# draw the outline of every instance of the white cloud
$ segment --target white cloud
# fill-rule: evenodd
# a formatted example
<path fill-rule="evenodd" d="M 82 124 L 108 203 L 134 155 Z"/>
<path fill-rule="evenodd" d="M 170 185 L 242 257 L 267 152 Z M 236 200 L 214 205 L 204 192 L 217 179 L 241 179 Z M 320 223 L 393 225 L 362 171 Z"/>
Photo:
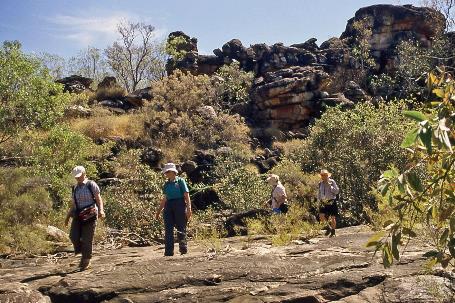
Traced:
<path fill-rule="evenodd" d="M 95 46 L 105 46 L 110 44 L 118 38 L 117 26 L 121 22 L 126 20 L 134 22 L 142 21 L 148 23 L 148 22 L 141 20 L 136 16 L 125 13 L 111 13 L 110 16 L 105 17 L 99 16 L 95 16 L 59 15 L 47 19 L 48 22 L 54 25 L 53 29 L 56 33 L 57 37 L 76 42 L 82 46 L 92 45 Z M 156 37 L 161 39 L 164 35 L 164 30 L 156 29 Z"/>

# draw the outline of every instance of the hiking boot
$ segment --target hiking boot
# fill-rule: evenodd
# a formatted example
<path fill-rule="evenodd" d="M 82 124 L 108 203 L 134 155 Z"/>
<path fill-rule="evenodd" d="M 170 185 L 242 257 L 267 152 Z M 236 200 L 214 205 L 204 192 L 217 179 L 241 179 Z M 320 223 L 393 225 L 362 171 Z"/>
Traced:
<path fill-rule="evenodd" d="M 173 253 L 169 253 L 168 252 L 164 253 L 164 255 L 165 257 L 170 256 L 168 257 L 175 255 Z"/>
<path fill-rule="evenodd" d="M 331 229 L 330 234 L 329 238 L 330 237 L 336 236 L 335 231 L 335 229 Z"/>
<path fill-rule="evenodd" d="M 332 231 L 331 227 L 327 226 L 324 228 L 325 232 L 325 236 L 329 236 L 330 235 Z"/>
<path fill-rule="evenodd" d="M 79 266 L 81 271 L 83 271 L 89 268 L 90 268 L 91 263 L 91 259 L 81 259 L 80 265 Z"/>
<path fill-rule="evenodd" d="M 181 255 L 187 254 L 187 248 L 185 247 L 180 247 L 180 249 L 179 250 Z"/>

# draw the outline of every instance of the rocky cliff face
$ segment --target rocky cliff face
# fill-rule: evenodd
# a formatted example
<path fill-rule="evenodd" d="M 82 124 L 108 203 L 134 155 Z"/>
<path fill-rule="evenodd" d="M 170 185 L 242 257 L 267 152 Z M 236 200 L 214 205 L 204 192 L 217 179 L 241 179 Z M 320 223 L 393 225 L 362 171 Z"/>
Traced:
<path fill-rule="evenodd" d="M 329 97 L 323 90 L 323 79 L 335 79 L 345 74 L 355 73 L 357 64 L 351 54 L 351 49 L 357 34 L 353 26 L 355 21 L 365 19 L 371 27 L 373 33 L 370 39 L 372 54 L 377 61 L 376 71 L 392 71 L 397 61 L 395 49 L 400 41 L 412 39 L 424 46 L 429 46 L 433 37 L 444 28 L 445 20 L 442 14 L 428 8 L 415 7 L 411 5 L 396 6 L 392 5 L 376 5 L 359 9 L 353 18 L 348 21 L 346 28 L 340 38 L 332 38 L 318 46 L 314 37 L 305 42 L 288 46 L 278 43 L 273 45 L 257 44 L 246 47 L 237 38 L 226 43 L 220 48 L 214 50 L 212 55 L 198 55 L 197 39 L 191 38 L 182 32 L 171 33 L 169 38 L 179 37 L 187 42 L 179 45 L 179 49 L 187 52 L 180 60 L 168 62 L 168 73 L 177 68 L 188 71 L 194 74 L 212 74 L 221 66 L 238 60 L 241 69 L 254 73 L 257 78 L 251 93 L 253 115 L 260 125 L 276 127 L 283 130 L 297 129 L 308 124 L 311 120 L 320 115 L 320 105 L 327 97 L 336 103 L 349 102 L 357 102 L 370 99 L 363 92 L 343 95 L 344 91 L 331 92 L 337 94 Z M 351 90 L 355 83 L 345 89 Z"/>
<path fill-rule="evenodd" d="M 365 242 L 373 234 L 364 227 L 354 227 L 339 230 L 337 237 L 296 240 L 288 246 L 272 246 L 269 238 L 260 236 L 228 238 L 217 248 L 209 243 L 204 246 L 190 243 L 190 251 L 188 255 L 165 258 L 161 247 L 132 248 L 113 250 L 96 251 L 91 269 L 81 272 L 75 270 L 77 258 L 63 254 L 54 259 L 0 260 L 0 302 L 102 303 L 185 302 L 308 302 L 378 303 L 455 302 L 455 275 L 440 270 L 422 271 L 424 261 L 422 254 L 427 248 L 425 243 L 411 242 L 400 263 L 389 269 L 384 269 L 380 256 L 373 257 L 373 252 L 365 248 Z"/>
<path fill-rule="evenodd" d="M 354 22 L 360 20 L 365 19 L 368 25 L 372 30 L 372 35 L 369 41 L 371 48 L 372 54 L 376 59 L 381 69 L 386 71 L 393 68 L 397 59 L 395 51 L 396 46 L 402 41 L 407 40 L 417 41 L 423 46 L 430 47 L 432 38 L 444 31 L 445 25 L 445 18 L 441 13 L 426 7 L 415 7 L 411 5 L 396 6 L 392 5 L 375 5 L 363 8 L 357 11 L 354 17 L 349 20 L 345 29 L 340 38 L 346 40 L 348 44 L 353 44 L 355 38 L 357 33 L 353 26 Z"/>

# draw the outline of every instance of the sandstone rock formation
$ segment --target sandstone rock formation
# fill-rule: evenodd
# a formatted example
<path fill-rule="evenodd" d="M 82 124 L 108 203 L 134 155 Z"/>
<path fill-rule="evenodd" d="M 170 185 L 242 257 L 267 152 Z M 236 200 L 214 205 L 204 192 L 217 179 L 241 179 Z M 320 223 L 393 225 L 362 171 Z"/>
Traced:
<path fill-rule="evenodd" d="M 323 70 L 312 67 L 300 67 L 297 66 L 267 73 L 263 76 L 256 78 L 251 93 L 251 98 L 254 104 L 254 115 L 258 121 L 268 122 L 269 126 L 281 129 L 297 129 L 303 127 L 309 121 L 311 117 L 316 115 L 319 111 L 320 88 L 328 76 Z"/>
<path fill-rule="evenodd" d="M 349 20 L 345 30 L 339 38 L 348 40 L 349 45 L 353 43 L 357 33 L 353 26 L 354 22 L 365 18 L 372 29 L 372 35 L 369 41 L 373 55 L 381 66 L 388 69 L 392 68 L 396 59 L 395 47 L 402 41 L 407 40 L 417 41 L 423 46 L 430 46 L 432 38 L 443 31 L 445 27 L 445 18 L 441 13 L 426 7 L 415 7 L 411 5 L 396 6 L 394 5 L 375 5 L 363 8 L 357 11 L 354 17 Z"/>
<path fill-rule="evenodd" d="M 224 239 L 218 247 L 214 244 L 199 245 L 191 242 L 189 254 L 165 259 L 161 246 L 114 250 L 96 251 L 91 269 L 81 272 L 75 270 L 78 260 L 72 255 L 62 259 L 0 260 L 0 301 L 11 296 L 11 291 L 5 291 L 5 285 L 16 285 L 25 291 L 15 293 L 12 302 L 46 302 L 61 303 L 102 302 L 106 303 L 135 302 L 306 302 L 380 303 L 451 302 L 455 299 L 455 275 L 449 271 L 435 270 L 423 272 L 422 267 L 425 261 L 422 255 L 428 248 L 425 243 L 411 242 L 400 263 L 388 269 L 384 269 L 380 256 L 373 257 L 373 252 L 364 247 L 372 233 L 363 227 L 354 227 L 338 230 L 338 237 L 295 240 L 292 244 L 285 246 L 272 246 L 270 238 L 263 236 L 237 237 Z M 36 301 L 28 301 L 31 292 L 37 295 Z"/>
<path fill-rule="evenodd" d="M 326 98 L 321 95 L 320 82 L 311 90 L 301 87 L 302 78 L 332 78 L 334 84 L 331 93 L 344 94 L 343 96 L 331 96 L 329 101 L 346 104 L 350 102 L 360 102 L 371 99 L 359 86 L 345 86 L 347 75 L 356 75 L 358 64 L 350 53 L 357 34 L 353 26 L 354 22 L 365 18 L 371 26 L 373 33 L 370 40 L 373 55 L 377 63 L 376 72 L 390 71 L 394 69 L 397 60 L 395 48 L 399 42 L 408 39 L 420 42 L 424 46 L 429 46 L 433 37 L 444 28 L 445 20 L 442 14 L 432 9 L 407 5 L 375 5 L 359 9 L 353 18 L 348 21 L 346 28 L 340 38 L 332 38 L 324 42 L 318 47 L 315 37 L 303 43 L 286 46 L 279 42 L 273 45 L 259 44 L 244 46 L 240 40 L 233 39 L 213 51 L 213 55 L 199 55 L 197 48 L 197 39 L 191 38 L 182 32 L 172 32 L 168 38 L 180 37 L 183 42 L 178 49 L 184 56 L 178 60 L 169 60 L 167 67 L 169 73 L 178 68 L 196 74 L 212 74 L 223 65 L 238 61 L 242 70 L 255 72 L 256 80 L 252 92 L 252 105 L 255 110 L 243 112 L 256 118 L 260 125 L 276 127 L 283 130 L 295 130 L 307 125 L 320 114 L 322 99 Z M 343 85 L 335 85 L 338 80 Z M 310 76 L 311 71 L 316 75 Z"/>
<path fill-rule="evenodd" d="M 89 90 L 91 85 L 93 81 L 93 79 L 77 75 L 73 75 L 68 77 L 67 77 L 57 80 L 56 82 L 64 85 L 64 90 L 65 92 L 76 93 L 80 93 L 86 90 Z"/>

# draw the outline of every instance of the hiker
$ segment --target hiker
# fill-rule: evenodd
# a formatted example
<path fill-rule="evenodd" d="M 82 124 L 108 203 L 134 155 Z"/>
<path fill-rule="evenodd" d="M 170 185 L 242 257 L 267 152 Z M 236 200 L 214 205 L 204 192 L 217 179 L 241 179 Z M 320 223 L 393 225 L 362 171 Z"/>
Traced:
<path fill-rule="evenodd" d="M 90 265 L 90 261 L 92 257 L 92 248 L 96 225 L 98 217 L 105 218 L 103 202 L 100 193 L 99 187 L 94 181 L 90 180 L 86 177 L 86 169 L 82 166 L 75 166 L 71 173 L 78 183 L 72 189 L 72 203 L 65 220 L 65 226 L 67 226 L 71 216 L 72 220 L 70 231 L 70 238 L 74 247 L 75 255 L 80 254 L 82 255 L 79 266 L 80 270 L 86 270 Z"/>
<path fill-rule="evenodd" d="M 326 235 L 335 236 L 336 222 L 336 217 L 338 214 L 337 200 L 337 196 L 339 192 L 339 188 L 335 181 L 331 179 L 331 175 L 328 170 L 322 169 L 320 173 L 321 180 L 318 185 L 318 190 L 317 199 L 320 203 L 319 212 L 319 216 L 320 222 L 324 222 L 328 221 L 328 225 L 326 228 Z"/>
<path fill-rule="evenodd" d="M 163 188 L 164 197 L 162 199 L 156 214 L 156 219 L 159 219 L 161 211 L 164 209 L 163 215 L 165 228 L 165 256 L 173 256 L 174 252 L 174 227 L 177 227 L 177 237 L 179 241 L 179 250 L 181 254 L 186 254 L 187 252 L 186 225 L 192 214 L 191 205 L 188 186 L 183 178 L 177 176 L 178 172 L 174 163 L 166 163 L 162 171 L 167 180 Z"/>
<path fill-rule="evenodd" d="M 271 198 L 268 203 L 272 209 L 272 212 L 275 214 L 287 213 L 288 210 L 287 199 L 285 188 L 279 180 L 279 176 L 274 174 L 270 174 L 266 180 L 270 186 L 272 186 Z"/>

